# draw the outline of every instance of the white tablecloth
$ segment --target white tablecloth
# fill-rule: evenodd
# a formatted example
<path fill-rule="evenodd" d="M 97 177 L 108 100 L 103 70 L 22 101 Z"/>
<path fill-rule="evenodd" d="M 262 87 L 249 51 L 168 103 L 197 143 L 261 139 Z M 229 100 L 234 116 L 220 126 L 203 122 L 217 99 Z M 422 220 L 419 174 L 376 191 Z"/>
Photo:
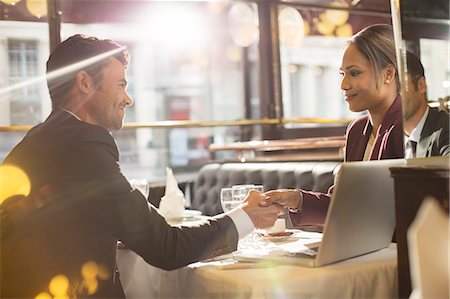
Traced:
<path fill-rule="evenodd" d="M 229 260 L 194 263 L 186 267 L 173 271 L 165 271 L 146 264 L 143 259 L 130 250 L 122 249 L 118 251 L 117 260 L 122 284 L 127 298 L 256 298 L 380 298 L 397 298 L 397 260 L 396 248 L 394 244 L 388 248 L 369 254 L 320 268 L 312 268 L 289 265 L 278 265 L 259 268 L 225 270 L 220 266 L 229 262 Z"/>

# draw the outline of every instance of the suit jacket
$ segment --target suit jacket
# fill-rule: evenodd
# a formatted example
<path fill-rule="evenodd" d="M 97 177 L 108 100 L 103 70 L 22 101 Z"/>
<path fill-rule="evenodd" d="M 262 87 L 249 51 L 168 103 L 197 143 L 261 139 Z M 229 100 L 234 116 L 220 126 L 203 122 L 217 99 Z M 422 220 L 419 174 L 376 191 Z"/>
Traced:
<path fill-rule="evenodd" d="M 154 208 L 149 209 L 148 203 L 139 191 L 133 190 L 119 168 L 119 153 L 113 137 L 103 128 L 80 121 L 65 111 L 54 111 L 45 122 L 33 128 L 5 159 L 4 164 L 14 165 L 25 171 L 31 181 L 31 195 L 26 199 L 10 205 L 2 215 L 1 272 L 1 298 L 34 297 L 41 292 L 48 292 L 49 281 L 58 274 L 66 276 L 70 281 L 69 297 L 118 297 L 114 292 L 116 245 L 118 239 L 145 259 L 149 264 L 168 270 L 178 268 L 202 259 L 230 252 L 236 249 L 238 240 L 237 230 L 229 216 L 213 220 L 201 226 L 189 228 L 170 227 Z M 98 287 L 86 288 L 86 278 L 82 273 L 82 267 L 87 265 L 96 270 Z M 20 206 L 31 211 L 23 217 L 15 216 L 14 207 Z"/>
<path fill-rule="evenodd" d="M 371 152 L 370 156 L 370 160 L 404 158 L 403 129 L 401 99 L 399 95 L 397 97 L 387 112 L 377 132 Z M 304 213 L 289 213 L 293 226 L 312 225 L 322 225 L 324 224 L 332 192 L 334 186 L 333 185 L 325 195 L 324 193 L 301 190 L 303 198 L 302 210 L 308 211 Z M 367 144 L 372 131 L 372 127 L 368 113 L 350 123 L 346 132 L 346 141 L 344 162 L 351 161 L 362 161 Z"/>
<path fill-rule="evenodd" d="M 420 138 L 419 142 L 417 144 L 416 153 L 416 157 L 445 156 L 450 156 L 449 137 L 449 113 L 445 111 L 440 111 L 436 108 L 430 108 L 429 112 L 424 124 Z"/>

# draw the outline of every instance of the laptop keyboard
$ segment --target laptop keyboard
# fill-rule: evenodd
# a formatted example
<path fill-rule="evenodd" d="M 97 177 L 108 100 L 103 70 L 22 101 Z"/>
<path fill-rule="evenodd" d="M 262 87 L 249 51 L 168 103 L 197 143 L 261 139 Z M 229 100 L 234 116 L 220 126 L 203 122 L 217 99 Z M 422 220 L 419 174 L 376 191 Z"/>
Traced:
<path fill-rule="evenodd" d="M 317 246 L 318 247 L 313 247 L 305 249 L 299 252 L 293 254 L 294 256 L 301 257 L 315 257 L 317 254 L 319 247 Z"/>

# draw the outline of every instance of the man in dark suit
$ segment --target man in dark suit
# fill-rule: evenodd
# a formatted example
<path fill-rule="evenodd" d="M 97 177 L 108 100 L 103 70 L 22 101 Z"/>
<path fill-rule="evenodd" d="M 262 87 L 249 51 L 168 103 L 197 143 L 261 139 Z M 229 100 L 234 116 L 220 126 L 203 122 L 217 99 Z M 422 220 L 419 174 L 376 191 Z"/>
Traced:
<path fill-rule="evenodd" d="M 14 196 L 1 204 L 1 276 L 0 293 L 2 298 L 35 297 L 39 294 L 47 296 L 66 296 L 70 298 L 91 296 L 101 298 L 122 296 L 115 271 L 116 244 L 118 239 L 154 266 L 169 270 L 178 268 L 199 260 L 231 252 L 236 249 L 238 240 L 251 232 L 255 228 L 271 227 L 274 223 L 280 210 L 275 206 L 261 207 L 260 202 L 266 197 L 255 191 L 250 192 L 242 205 L 226 214 L 219 215 L 203 225 L 189 228 L 171 227 L 146 200 L 139 191 L 133 189 L 121 172 L 119 164 L 119 152 L 110 132 L 122 129 L 126 107 L 134 103 L 127 93 L 126 70 L 129 58 L 125 48 L 109 40 L 75 35 L 60 44 L 51 54 L 47 63 L 47 78 L 52 104 L 52 113 L 44 122 L 31 129 L 26 136 L 5 159 L 4 165 L 17 167 L 26 173 L 31 184 L 30 196 Z"/>
<path fill-rule="evenodd" d="M 405 148 L 407 158 L 417 157 L 446 156 L 450 156 L 449 137 L 449 113 L 443 110 L 440 111 L 436 108 L 429 107 L 426 93 L 427 87 L 424 69 L 420 61 L 414 54 L 407 52 L 407 58 L 408 80 L 403 97 L 404 121 L 404 130 L 407 137 Z"/>

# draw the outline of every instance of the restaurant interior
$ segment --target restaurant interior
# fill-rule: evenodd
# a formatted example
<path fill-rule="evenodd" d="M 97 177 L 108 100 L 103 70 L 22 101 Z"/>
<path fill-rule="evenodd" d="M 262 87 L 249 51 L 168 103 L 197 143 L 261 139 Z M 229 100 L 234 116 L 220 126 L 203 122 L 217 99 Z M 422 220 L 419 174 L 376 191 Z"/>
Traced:
<path fill-rule="evenodd" d="M 134 102 L 127 110 L 123 129 L 112 133 L 119 149 L 121 170 L 128 180 L 140 183 L 149 202 L 158 208 L 170 186 L 182 192 L 184 209 L 198 212 L 208 218 L 225 211 L 220 199 L 222 189 L 238 185 L 261 185 L 264 191 L 288 188 L 309 190 L 326 193 L 335 182 L 344 160 L 347 125 L 367 112 L 350 112 L 341 88 L 340 70 L 342 53 L 351 35 L 372 24 L 388 24 L 393 26 L 402 96 L 406 91 L 408 66 L 406 62 L 406 50 L 420 58 L 426 71 L 428 106 L 448 111 L 450 107 L 450 25 L 449 0 L 185 0 L 0 0 L 0 163 L 32 127 L 44 121 L 52 110 L 45 74 L 46 62 L 51 51 L 68 37 L 78 33 L 111 39 L 127 47 L 132 60 L 127 72 L 128 93 Z M 404 159 L 405 165 L 394 165 L 389 174 L 395 188 L 396 237 L 382 250 L 322 267 L 303 267 L 292 263 L 225 263 L 220 260 L 201 261 L 174 271 L 161 270 L 148 264 L 125 246 L 118 245 L 117 261 L 122 287 L 127 298 L 437 298 L 449 296 L 449 180 L 450 166 L 448 158 Z M 433 211 L 433 229 L 425 232 L 427 242 L 439 248 L 425 251 L 425 256 L 433 255 L 434 261 L 428 261 L 411 248 L 413 243 L 408 238 L 408 230 L 417 216 L 424 217 Z M 305 238 L 317 239 L 316 234 L 324 228 L 314 222 L 321 215 L 327 216 L 327 205 L 311 207 L 305 203 Z M 12 182 L 20 180 L 0 165 L 0 204 L 15 192 Z M 295 229 L 288 217 L 282 217 L 285 229 Z M 283 244 L 284 240 L 268 240 L 271 245 Z M 58 297 L 58 291 L 52 292 L 50 283 L 50 294 L 46 298 Z M 439 266 L 432 271 L 426 264 Z"/>

